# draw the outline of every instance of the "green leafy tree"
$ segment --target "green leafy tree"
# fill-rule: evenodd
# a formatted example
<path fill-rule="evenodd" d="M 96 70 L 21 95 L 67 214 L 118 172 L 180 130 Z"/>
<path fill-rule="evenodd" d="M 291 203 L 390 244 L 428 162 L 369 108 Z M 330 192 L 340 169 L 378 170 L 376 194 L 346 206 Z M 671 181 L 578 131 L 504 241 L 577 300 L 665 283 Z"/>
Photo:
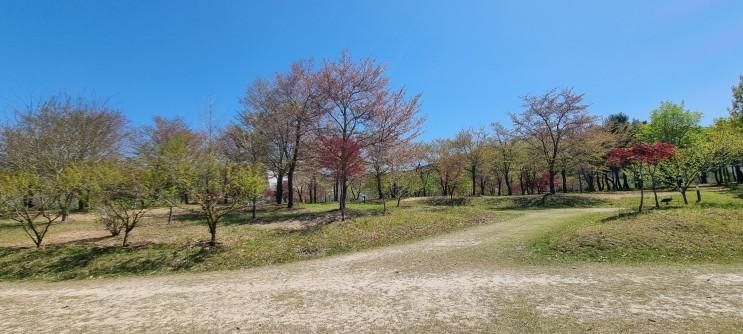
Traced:
<path fill-rule="evenodd" d="M 254 220 L 256 216 L 257 201 L 259 200 L 267 186 L 266 177 L 266 172 L 262 165 L 256 163 L 256 164 L 240 166 L 233 168 L 234 180 L 237 190 L 251 205 L 251 216 Z"/>
<path fill-rule="evenodd" d="M 698 144 L 696 146 L 679 149 L 672 158 L 661 163 L 660 170 L 663 182 L 677 191 L 681 194 L 685 204 L 688 204 L 686 192 L 693 184 L 700 184 L 700 174 L 709 168 L 712 161 L 712 155 L 710 151 Z M 697 192 L 698 197 L 697 200 L 701 202 L 701 194 Z"/>
<path fill-rule="evenodd" d="M 18 171 L 0 177 L 0 215 L 5 216 L 19 224 L 28 237 L 32 240 L 36 247 L 40 247 L 51 225 L 59 220 L 63 214 L 60 208 L 62 194 L 55 179 L 44 179 L 35 173 L 26 171 Z"/>
<path fill-rule="evenodd" d="M 659 107 L 651 112 L 650 121 L 642 127 L 640 136 L 646 143 L 663 142 L 668 143 L 680 148 L 683 148 L 691 145 L 695 136 L 701 130 L 699 125 L 702 114 L 685 109 L 684 105 L 666 101 L 661 103 Z"/>
<path fill-rule="evenodd" d="M 731 105 L 729 109 L 730 114 L 732 119 L 738 123 L 743 124 L 743 75 L 740 75 L 739 83 L 731 88 L 733 97 Z"/>
<path fill-rule="evenodd" d="M 154 197 L 153 188 L 147 177 L 146 173 L 140 167 L 133 164 L 124 164 L 108 169 L 100 187 L 101 204 L 98 209 L 99 220 L 113 236 L 118 236 L 123 232 L 122 246 L 127 246 L 129 235 L 152 206 Z"/>
<path fill-rule="evenodd" d="M 62 169 L 58 176 L 58 185 L 62 197 L 60 203 L 62 215 L 61 220 L 66 221 L 72 204 L 75 199 L 84 202 L 89 202 L 91 193 L 95 191 L 100 179 L 99 168 L 105 164 L 101 163 L 93 164 L 85 163 L 72 163 Z"/>
<path fill-rule="evenodd" d="M 227 163 L 221 159 L 214 153 L 207 153 L 202 157 L 193 160 L 186 178 L 185 187 L 198 203 L 197 213 L 201 214 L 206 220 L 210 235 L 210 245 L 215 247 L 218 223 L 227 215 L 244 209 L 251 205 L 255 214 L 255 204 L 265 186 L 266 178 L 265 174 L 257 166 L 240 166 Z"/>
<path fill-rule="evenodd" d="M 148 171 L 154 194 L 157 201 L 169 207 L 168 223 L 172 222 L 173 212 L 173 208 L 177 206 L 183 198 L 188 205 L 188 191 L 187 187 L 189 170 L 192 162 L 192 152 L 194 143 L 197 139 L 193 133 L 177 133 L 161 143 L 157 145 L 155 158 L 149 165 Z"/>

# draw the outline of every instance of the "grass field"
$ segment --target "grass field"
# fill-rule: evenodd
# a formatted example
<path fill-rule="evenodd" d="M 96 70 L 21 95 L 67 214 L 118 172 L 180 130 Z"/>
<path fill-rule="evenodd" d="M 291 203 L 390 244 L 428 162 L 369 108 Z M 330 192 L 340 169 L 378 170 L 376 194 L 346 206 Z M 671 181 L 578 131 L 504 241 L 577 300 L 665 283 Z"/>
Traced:
<path fill-rule="evenodd" d="M 218 231 L 219 247 L 209 249 L 203 242 L 207 235 L 207 229 L 203 222 L 188 214 L 178 216 L 177 222 L 166 224 L 165 210 L 158 210 L 132 233 L 130 247 L 120 247 L 118 238 L 111 238 L 89 215 L 75 216 L 69 221 L 51 227 L 46 246 L 40 249 L 29 248 L 30 242 L 18 227 L 6 222 L 0 226 L 0 279 L 48 279 L 55 280 L 186 271 L 203 271 L 244 268 L 313 258 L 392 244 L 444 233 L 471 226 L 505 220 L 515 214 L 470 208 L 406 207 L 392 210 L 386 215 L 381 215 L 379 204 L 351 204 L 350 211 L 355 217 L 345 222 L 338 222 L 339 217 L 331 204 L 317 204 L 290 211 L 273 209 L 265 211 L 254 221 L 245 214 L 228 217 Z"/>
<path fill-rule="evenodd" d="M 586 261 L 595 262 L 617 262 L 636 263 L 659 262 L 720 263 L 743 262 L 743 197 L 740 191 L 725 189 L 708 189 L 703 192 L 703 201 L 684 206 L 679 195 L 674 194 L 672 204 L 638 214 L 634 211 L 625 210 L 618 215 L 590 215 L 558 225 L 536 238 L 531 246 L 532 251 L 542 260 L 564 262 Z M 632 202 L 637 203 L 638 197 L 618 200 L 613 206 L 627 207 Z"/>
<path fill-rule="evenodd" d="M 633 212 L 639 200 L 637 192 L 460 198 L 422 198 L 405 200 L 401 209 L 388 202 L 390 213 L 382 216 L 380 203 L 352 203 L 350 207 L 351 219 L 340 223 L 334 203 L 305 205 L 301 208 L 292 210 L 269 206 L 260 211 L 257 220 L 252 220 L 246 212 L 226 217 L 218 231 L 219 247 L 209 248 L 204 242 L 208 235 L 205 223 L 197 216 L 179 209 L 174 223 L 166 224 L 167 209 L 155 209 L 130 236 L 130 247 L 120 247 L 120 240 L 109 236 L 92 214 L 74 214 L 69 221 L 52 226 L 43 248 L 36 250 L 21 229 L 8 221 L 0 221 L 0 280 L 35 279 L 56 280 L 245 268 L 314 258 L 394 244 L 450 232 L 472 226 L 503 221 L 518 215 L 518 211 L 557 208 L 618 208 L 618 213 L 594 213 L 553 224 L 522 241 L 529 246 L 501 252 L 504 257 L 539 263 L 586 262 L 614 262 L 633 263 L 656 262 L 723 263 L 743 262 L 743 196 L 739 190 L 704 188 L 702 202 L 684 206 L 679 194 L 661 192 L 660 197 L 672 197 L 673 201 L 659 210 L 653 209 L 652 194 L 646 193 L 647 212 L 637 214 Z"/>

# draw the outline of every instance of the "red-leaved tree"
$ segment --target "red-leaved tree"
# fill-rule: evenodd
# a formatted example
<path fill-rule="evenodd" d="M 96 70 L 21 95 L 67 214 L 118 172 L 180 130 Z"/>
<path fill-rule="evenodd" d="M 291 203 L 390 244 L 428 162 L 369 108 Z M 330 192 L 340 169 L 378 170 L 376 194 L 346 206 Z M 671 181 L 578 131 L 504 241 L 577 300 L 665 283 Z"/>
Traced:
<path fill-rule="evenodd" d="M 363 172 L 363 163 L 361 157 L 361 149 L 362 145 L 357 141 L 352 138 L 344 139 L 339 136 L 332 136 L 330 137 L 319 137 L 319 146 L 317 149 L 318 161 L 321 167 L 331 170 L 335 175 L 345 177 L 348 179 Z M 340 206 L 343 221 L 345 218 L 345 206 Z"/>
<path fill-rule="evenodd" d="M 623 148 L 615 148 L 610 151 L 608 156 L 609 164 L 615 166 L 624 168 L 631 171 L 641 192 L 641 197 L 638 211 L 642 211 L 644 200 L 644 179 L 646 176 L 650 178 L 655 201 L 656 208 L 659 207 L 656 184 L 657 168 L 659 163 L 672 157 L 674 153 L 674 146 L 669 143 L 658 142 L 654 144 L 636 143 L 629 147 Z"/>

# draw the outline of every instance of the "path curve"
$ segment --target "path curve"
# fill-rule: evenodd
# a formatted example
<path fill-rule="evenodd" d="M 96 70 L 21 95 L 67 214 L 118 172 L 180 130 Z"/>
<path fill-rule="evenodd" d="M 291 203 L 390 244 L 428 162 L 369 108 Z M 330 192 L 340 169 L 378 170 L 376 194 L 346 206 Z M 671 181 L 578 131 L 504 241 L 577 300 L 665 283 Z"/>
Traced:
<path fill-rule="evenodd" d="M 516 330 L 520 327 L 537 330 L 553 323 L 553 329 L 571 331 L 565 323 L 582 326 L 593 323 L 663 331 L 663 326 L 692 321 L 721 321 L 735 328 L 743 323 L 743 271 L 737 266 L 620 266 L 598 265 L 561 266 L 531 266 L 507 264 L 491 256 L 507 245 L 518 246 L 519 241 L 555 222 L 609 209 L 554 209 L 528 212 L 507 222 L 479 226 L 458 232 L 410 243 L 303 262 L 235 271 L 49 283 L 0 283 L 0 327 L 5 332 L 181 332 L 185 331 L 240 332 L 420 332 Z"/>

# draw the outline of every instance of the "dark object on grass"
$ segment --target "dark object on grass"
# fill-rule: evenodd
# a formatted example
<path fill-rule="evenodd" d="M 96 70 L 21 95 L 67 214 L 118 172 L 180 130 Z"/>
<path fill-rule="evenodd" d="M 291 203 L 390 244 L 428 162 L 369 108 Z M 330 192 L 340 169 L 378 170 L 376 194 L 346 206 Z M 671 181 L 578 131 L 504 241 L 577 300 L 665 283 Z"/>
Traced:
<path fill-rule="evenodd" d="M 670 198 L 664 198 L 660 201 L 666 205 L 668 205 L 672 200 L 672 198 L 668 197 Z"/>

